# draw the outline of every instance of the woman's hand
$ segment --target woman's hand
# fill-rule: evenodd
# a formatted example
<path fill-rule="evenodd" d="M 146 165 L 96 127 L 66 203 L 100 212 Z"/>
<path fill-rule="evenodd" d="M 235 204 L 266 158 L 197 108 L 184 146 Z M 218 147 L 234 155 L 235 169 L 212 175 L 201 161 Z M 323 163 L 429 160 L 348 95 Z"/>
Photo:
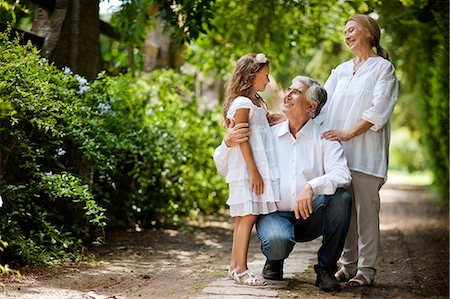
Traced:
<path fill-rule="evenodd" d="M 243 142 L 248 141 L 248 137 L 250 134 L 250 130 L 248 126 L 248 123 L 238 123 L 229 129 L 227 135 L 225 136 L 224 141 L 227 147 L 232 147 L 237 145 Z"/>
<path fill-rule="evenodd" d="M 332 141 L 347 141 L 353 138 L 353 135 L 348 131 L 330 130 L 325 132 L 320 136 L 323 138 Z"/>
<path fill-rule="evenodd" d="M 264 191 L 264 183 L 260 174 L 259 171 L 255 170 L 257 171 L 250 173 L 250 182 L 252 191 L 257 195 L 259 195 L 263 193 Z"/>
<path fill-rule="evenodd" d="M 370 129 L 373 125 L 373 124 L 363 119 L 356 124 L 356 125 L 349 129 L 344 131 L 335 130 L 331 130 L 324 132 L 321 136 L 321 137 L 331 141 L 347 141 L 365 132 Z"/>

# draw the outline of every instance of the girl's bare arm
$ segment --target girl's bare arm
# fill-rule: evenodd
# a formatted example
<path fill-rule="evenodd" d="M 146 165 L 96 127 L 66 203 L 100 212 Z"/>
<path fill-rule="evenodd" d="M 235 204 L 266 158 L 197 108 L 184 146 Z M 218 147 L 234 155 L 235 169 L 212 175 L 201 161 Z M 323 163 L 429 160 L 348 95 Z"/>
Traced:
<path fill-rule="evenodd" d="M 258 195 L 263 193 L 264 188 L 264 184 L 261 176 L 258 170 L 248 141 L 241 142 L 239 145 L 248 169 L 250 177 L 250 181 L 252 190 L 254 192 Z M 244 123 L 248 123 L 249 117 L 249 109 L 241 108 L 236 111 L 235 118 L 235 124 Z"/>

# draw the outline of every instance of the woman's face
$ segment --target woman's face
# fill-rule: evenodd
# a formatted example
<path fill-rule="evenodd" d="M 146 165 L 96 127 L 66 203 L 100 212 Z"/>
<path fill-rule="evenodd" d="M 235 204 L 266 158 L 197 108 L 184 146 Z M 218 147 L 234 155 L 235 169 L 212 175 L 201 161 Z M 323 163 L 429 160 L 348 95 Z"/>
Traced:
<path fill-rule="evenodd" d="M 254 91 L 260 92 L 264 91 L 265 88 L 268 83 L 270 82 L 269 77 L 269 66 L 270 65 L 266 64 L 257 72 L 255 74 L 253 86 Z"/>
<path fill-rule="evenodd" d="M 370 50 L 371 49 L 370 40 L 370 34 L 364 29 L 356 22 L 351 20 L 346 23 L 345 31 L 344 29 L 345 37 L 345 41 L 348 46 L 353 53 L 357 54 L 358 52 Z"/>

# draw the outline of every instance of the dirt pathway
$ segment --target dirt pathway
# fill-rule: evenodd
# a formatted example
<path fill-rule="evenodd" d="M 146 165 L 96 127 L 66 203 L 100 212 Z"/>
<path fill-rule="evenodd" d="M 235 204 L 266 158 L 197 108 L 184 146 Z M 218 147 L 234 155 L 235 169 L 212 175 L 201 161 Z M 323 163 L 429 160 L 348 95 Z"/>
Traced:
<path fill-rule="evenodd" d="M 381 249 L 377 263 L 378 272 L 376 277 L 375 286 L 359 288 L 344 288 L 341 292 L 333 294 L 333 298 L 449 298 L 449 212 L 448 207 L 438 207 L 435 200 L 428 194 L 426 188 L 413 186 L 387 185 L 382 188 L 381 195 L 382 199 L 380 215 L 381 225 Z M 304 294 L 302 298 L 325 298 L 324 294 L 314 287 L 314 277 L 312 269 L 297 275 L 298 280 L 290 286 L 290 293 Z"/>
<path fill-rule="evenodd" d="M 232 228 L 228 217 L 214 217 L 193 224 L 180 231 L 170 230 L 155 231 L 150 230 L 139 233 L 118 233 L 111 236 L 108 245 L 95 251 L 97 263 L 69 265 L 55 270 L 21 269 L 23 279 L 20 283 L 8 278 L 2 277 L 3 288 L 0 292 L 0 298 L 196 298 L 211 283 L 226 276 L 225 271 L 228 263 L 232 232 Z M 323 298 L 327 296 L 341 298 L 449 298 L 449 250 L 448 207 L 436 207 L 435 202 L 424 187 L 387 185 L 382 190 L 381 222 L 382 236 L 380 257 L 378 263 L 378 272 L 375 286 L 355 289 L 344 288 L 341 292 L 331 294 L 323 293 L 314 286 L 315 275 L 311 267 L 292 276 L 278 291 L 277 297 L 288 298 Z M 259 253 L 259 241 L 253 235 L 250 256 L 262 257 Z M 309 266 L 315 262 L 310 259 Z"/>

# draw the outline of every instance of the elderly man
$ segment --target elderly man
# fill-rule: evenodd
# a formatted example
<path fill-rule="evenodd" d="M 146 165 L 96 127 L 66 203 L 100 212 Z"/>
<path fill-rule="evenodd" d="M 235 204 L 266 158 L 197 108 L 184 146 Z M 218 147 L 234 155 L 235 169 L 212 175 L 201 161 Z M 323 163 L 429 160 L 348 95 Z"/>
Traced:
<path fill-rule="evenodd" d="M 351 209 L 351 197 L 343 188 L 350 184 L 351 176 L 340 143 L 321 139 L 321 126 L 313 120 L 320 112 L 327 99 L 326 91 L 313 79 L 297 75 L 284 98 L 284 113 L 288 119 L 271 127 L 280 175 L 281 200 L 277 204 L 278 212 L 259 216 L 256 223 L 256 229 L 261 242 L 261 251 L 267 258 L 263 271 L 263 278 L 277 280 L 282 280 L 284 259 L 288 257 L 296 242 L 307 242 L 323 235 L 323 241 L 318 253 L 318 263 L 314 267 L 317 275 L 316 286 L 325 291 L 335 291 L 340 289 L 340 285 L 334 276 L 337 269 L 336 263 L 342 251 L 349 224 Z M 227 156 L 231 148 L 246 140 L 250 132 L 243 124 L 239 124 L 230 130 L 222 143 L 215 151 L 214 158 L 219 173 L 227 175 Z"/>

